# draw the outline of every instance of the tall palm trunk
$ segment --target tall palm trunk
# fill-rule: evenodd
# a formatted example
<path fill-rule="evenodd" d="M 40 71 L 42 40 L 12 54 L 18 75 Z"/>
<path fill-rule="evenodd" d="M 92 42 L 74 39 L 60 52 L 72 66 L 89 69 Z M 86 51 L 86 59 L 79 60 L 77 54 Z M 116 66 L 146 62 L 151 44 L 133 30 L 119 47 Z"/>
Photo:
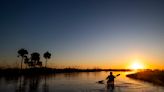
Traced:
<path fill-rule="evenodd" d="M 21 65 L 21 71 L 22 69 L 23 58 L 22 56 Z"/>
<path fill-rule="evenodd" d="M 47 64 L 47 60 L 46 58 L 45 67 L 46 69 Z"/>

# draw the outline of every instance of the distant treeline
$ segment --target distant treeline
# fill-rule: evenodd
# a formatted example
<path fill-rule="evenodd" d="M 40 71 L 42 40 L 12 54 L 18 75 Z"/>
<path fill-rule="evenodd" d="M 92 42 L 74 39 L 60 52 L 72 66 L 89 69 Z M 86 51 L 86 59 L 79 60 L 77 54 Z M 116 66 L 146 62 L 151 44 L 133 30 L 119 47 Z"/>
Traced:
<path fill-rule="evenodd" d="M 25 75 L 40 74 L 50 74 L 61 73 L 65 73 L 69 72 L 67 73 L 80 72 L 92 72 L 107 71 L 132 71 L 129 69 L 83 69 L 69 68 L 58 69 L 54 68 L 33 68 L 25 69 L 13 68 L 10 68 L 6 69 L 0 69 L 0 76 L 4 76 L 11 75 L 15 76 L 20 75 Z"/>
<path fill-rule="evenodd" d="M 100 68 L 86 69 L 70 68 L 71 67 L 61 69 L 53 68 L 49 68 L 47 67 L 47 63 L 48 59 L 52 58 L 51 57 L 51 53 L 47 51 L 48 52 L 46 52 L 42 55 L 45 59 L 45 65 L 43 68 L 42 61 L 40 61 L 40 56 L 41 56 L 38 52 L 34 52 L 30 54 L 29 53 L 26 49 L 22 48 L 17 51 L 18 57 L 20 57 L 21 58 L 20 63 L 20 68 L 0 68 L 0 76 L 16 76 L 25 75 L 42 74 L 50 74 L 61 73 L 65 73 L 69 72 L 67 73 L 78 72 L 91 72 L 108 71 L 132 71 L 129 69 L 98 69 Z M 24 63 L 25 67 L 23 69 L 23 65 Z"/>

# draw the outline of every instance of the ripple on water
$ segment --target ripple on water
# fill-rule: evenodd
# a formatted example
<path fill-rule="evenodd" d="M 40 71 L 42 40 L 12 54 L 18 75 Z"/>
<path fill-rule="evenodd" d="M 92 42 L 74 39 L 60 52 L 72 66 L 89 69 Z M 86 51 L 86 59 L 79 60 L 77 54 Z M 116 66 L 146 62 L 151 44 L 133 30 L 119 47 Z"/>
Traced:
<path fill-rule="evenodd" d="M 45 92 L 44 90 L 48 90 L 47 92 L 164 92 L 164 88 L 160 86 L 154 85 L 153 84 L 141 81 L 130 79 L 125 76 L 125 72 L 114 72 L 113 71 L 114 75 L 121 74 L 120 76 L 116 78 L 115 84 L 115 88 L 114 90 L 110 89 L 107 89 L 105 84 L 100 84 L 96 83 L 96 81 L 104 79 L 110 73 L 106 72 L 91 72 L 89 73 L 69 73 L 67 74 L 63 73 L 57 74 L 50 76 L 36 76 L 28 77 L 26 76 L 22 78 L 17 78 L 15 80 L 6 78 L 0 79 L 0 92 L 15 92 L 18 90 L 22 89 L 27 90 L 23 92 L 29 92 L 30 89 L 31 91 L 32 92 Z M 21 81 L 19 80 L 21 79 Z M 104 83 L 106 83 L 105 81 Z M 44 85 L 46 86 L 43 86 Z"/>

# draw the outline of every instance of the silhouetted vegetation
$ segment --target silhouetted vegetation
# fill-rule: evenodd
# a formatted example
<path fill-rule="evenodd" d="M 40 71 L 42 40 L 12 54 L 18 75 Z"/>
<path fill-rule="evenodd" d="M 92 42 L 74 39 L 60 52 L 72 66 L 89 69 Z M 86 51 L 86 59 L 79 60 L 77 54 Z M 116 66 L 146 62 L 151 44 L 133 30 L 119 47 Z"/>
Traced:
<path fill-rule="evenodd" d="M 45 63 L 45 69 L 47 65 L 47 60 L 51 58 L 51 52 L 50 54 L 47 50 L 46 54 L 45 52 L 43 56 L 46 60 Z"/>
<path fill-rule="evenodd" d="M 37 66 L 41 67 L 42 66 L 42 62 L 40 60 L 40 54 L 36 52 L 35 52 L 31 54 L 31 61 L 28 63 L 30 63 L 29 67 L 30 65 L 33 69 L 34 68 Z"/>
<path fill-rule="evenodd" d="M 28 51 L 23 48 L 19 50 L 18 50 L 17 54 L 18 52 L 18 57 L 21 56 L 22 57 L 21 64 L 21 68 L 22 70 L 22 65 L 24 58 L 24 57 L 28 57 L 26 56 L 28 53 Z"/>
<path fill-rule="evenodd" d="M 20 70 L 19 68 L 14 68 L 0 69 L 0 76 L 13 76 L 28 75 L 44 74 L 48 74 L 61 73 L 65 73 L 69 72 L 67 73 L 76 72 L 91 72 L 106 71 L 130 71 L 130 69 L 101 69 L 97 68 L 91 69 L 86 69 L 70 68 L 71 67 L 60 69 L 52 68 L 48 68 L 47 66 L 47 62 L 51 57 L 51 53 L 49 52 L 48 51 L 43 54 L 43 56 L 46 60 L 45 63 L 45 67 L 42 67 L 42 61 L 40 61 L 40 54 L 38 52 L 34 52 L 30 55 L 30 59 L 28 56 L 28 51 L 22 48 L 23 49 L 18 50 L 18 57 L 21 56 L 22 58 L 21 62 L 21 66 Z M 22 69 L 23 60 L 26 67 L 27 68 Z M 21 69 L 21 73 L 20 71 Z"/>
<path fill-rule="evenodd" d="M 21 71 L 22 69 L 23 62 L 24 60 L 24 64 L 26 65 L 26 69 L 28 66 L 30 68 L 34 68 L 38 67 L 42 68 L 42 62 L 40 60 L 40 54 L 37 52 L 32 53 L 30 58 L 28 58 L 28 51 L 23 48 L 19 50 L 18 50 L 17 54 L 18 52 L 18 57 L 21 56 L 22 57 L 21 64 Z M 52 58 L 51 57 L 51 53 L 49 53 L 48 51 L 44 53 L 43 56 L 46 60 L 45 63 L 45 69 L 47 67 L 47 63 L 48 59 Z"/>
<path fill-rule="evenodd" d="M 61 73 L 66 73 L 81 72 L 92 72 L 107 71 L 132 71 L 129 69 L 82 69 L 70 68 L 58 69 L 48 68 L 40 67 L 42 68 L 38 67 L 33 67 L 35 68 L 22 69 L 21 71 L 23 72 L 18 72 L 21 70 L 17 68 L 0 69 L 0 76 L 12 76 L 27 75 L 35 75 L 42 74 L 40 75 L 44 74 L 42 75 L 46 74 L 50 74 Z"/>
<path fill-rule="evenodd" d="M 127 77 L 128 77 L 141 80 L 149 82 L 160 85 L 163 85 L 164 87 L 164 78 L 163 80 L 164 76 L 164 71 L 157 70 L 151 71 L 153 70 L 146 70 L 148 71 L 143 71 L 132 74 L 127 75 Z"/>

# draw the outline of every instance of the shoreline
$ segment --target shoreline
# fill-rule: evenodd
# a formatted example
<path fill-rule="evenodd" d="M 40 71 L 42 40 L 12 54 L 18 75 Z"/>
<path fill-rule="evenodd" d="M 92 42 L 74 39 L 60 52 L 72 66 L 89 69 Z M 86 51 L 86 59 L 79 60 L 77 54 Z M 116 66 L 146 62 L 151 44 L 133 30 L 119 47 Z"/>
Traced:
<path fill-rule="evenodd" d="M 22 70 L 17 68 L 13 69 L 15 68 L 10 68 L 8 69 L 0 69 L 0 76 L 13 76 L 28 75 L 41 75 L 50 74 L 65 73 L 71 73 L 86 72 L 99 72 L 104 71 L 108 72 L 109 71 L 113 71 L 117 72 L 117 71 L 119 72 L 120 71 L 122 72 L 133 71 L 129 69 L 84 69 L 68 68 L 61 69 L 49 68 L 34 68 L 22 69 Z"/>
<path fill-rule="evenodd" d="M 142 71 L 132 74 L 125 75 L 127 76 L 127 77 L 139 80 L 147 82 L 152 83 L 156 85 L 159 85 L 164 86 L 164 78 L 163 80 L 164 76 L 164 71 L 155 70 L 153 71 Z"/>

